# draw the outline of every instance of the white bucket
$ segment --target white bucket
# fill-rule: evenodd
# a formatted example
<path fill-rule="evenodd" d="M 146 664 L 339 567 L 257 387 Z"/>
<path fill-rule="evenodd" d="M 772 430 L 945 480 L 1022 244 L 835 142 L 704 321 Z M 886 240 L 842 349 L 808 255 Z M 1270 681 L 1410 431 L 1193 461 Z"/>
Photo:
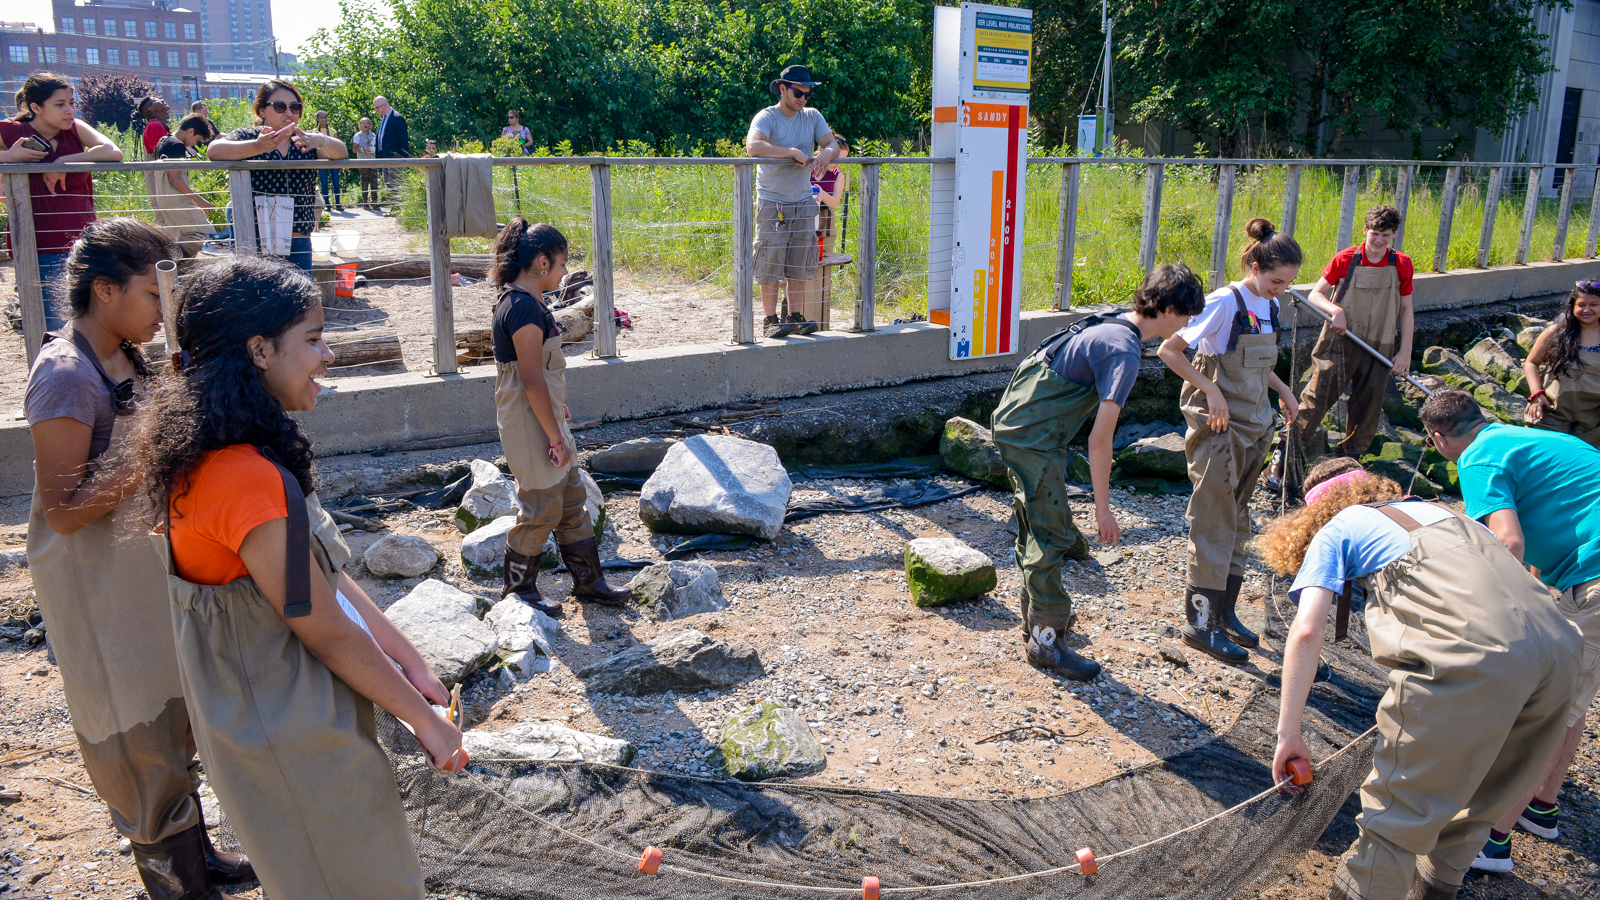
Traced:
<path fill-rule="evenodd" d="M 355 231 L 336 231 L 331 234 L 334 252 L 343 257 L 355 257 L 360 241 L 360 233 Z"/>
<path fill-rule="evenodd" d="M 313 262 L 325 262 L 330 261 L 330 250 L 334 240 L 334 235 L 326 233 L 314 233 L 310 235 Z"/>

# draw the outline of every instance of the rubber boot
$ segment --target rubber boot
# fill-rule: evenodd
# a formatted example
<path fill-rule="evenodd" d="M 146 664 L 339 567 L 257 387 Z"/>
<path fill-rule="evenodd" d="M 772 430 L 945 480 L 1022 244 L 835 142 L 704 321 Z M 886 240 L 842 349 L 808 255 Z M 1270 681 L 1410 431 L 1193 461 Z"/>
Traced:
<path fill-rule="evenodd" d="M 1181 629 L 1184 643 L 1222 662 L 1230 664 L 1241 664 L 1248 660 L 1248 652 L 1235 644 L 1224 634 L 1220 620 L 1220 610 L 1225 602 L 1226 590 L 1210 590 L 1189 586 L 1186 591 L 1185 606 L 1187 624 Z"/>
<path fill-rule="evenodd" d="M 132 853 L 137 870 L 151 900 L 232 900 L 214 886 L 207 871 L 204 826 L 198 825 L 153 844 L 132 843 Z"/>
<path fill-rule="evenodd" d="M 552 618 L 562 616 L 562 603 L 541 597 L 537 584 L 540 561 L 538 556 L 531 557 L 513 550 L 508 546 L 504 552 L 502 597 L 515 594 L 522 600 Z"/>
<path fill-rule="evenodd" d="M 1021 615 L 1021 620 L 1019 626 L 1022 640 L 1026 643 L 1029 638 L 1028 618 L 1031 605 L 1030 598 L 1026 586 L 1019 589 L 1019 607 Z M 1075 626 L 1078 619 L 1076 611 L 1070 613 L 1067 622 L 1066 630 L 1070 632 Z"/>
<path fill-rule="evenodd" d="M 1259 646 L 1259 637 L 1243 625 L 1236 614 L 1237 603 L 1242 589 L 1243 579 L 1242 575 L 1230 575 L 1227 580 L 1226 593 L 1221 610 L 1221 624 L 1226 637 L 1241 647 L 1253 649 Z"/>
<path fill-rule="evenodd" d="M 201 811 L 201 830 L 207 871 L 213 883 L 230 885 L 253 881 L 256 877 L 253 867 L 245 854 L 218 850 L 213 844 L 206 828 L 200 799 L 200 795 L 197 791 L 192 796 L 197 809 Z"/>
<path fill-rule="evenodd" d="M 1089 681 L 1101 674 L 1102 666 L 1065 646 L 1068 629 L 1069 616 L 1045 616 L 1030 609 L 1025 623 L 1029 632 L 1024 656 L 1030 665 L 1075 681 Z"/>
<path fill-rule="evenodd" d="M 558 548 L 573 580 L 572 596 L 577 600 L 615 606 L 625 604 L 631 597 L 630 591 L 612 586 L 605 580 L 599 557 L 599 543 L 593 538 L 588 538 L 572 544 L 562 545 Z"/>

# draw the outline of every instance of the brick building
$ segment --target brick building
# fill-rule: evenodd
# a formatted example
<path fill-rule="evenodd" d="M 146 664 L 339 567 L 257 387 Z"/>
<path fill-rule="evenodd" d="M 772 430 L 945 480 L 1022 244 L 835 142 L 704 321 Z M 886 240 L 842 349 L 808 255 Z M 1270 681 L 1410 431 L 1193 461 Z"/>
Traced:
<path fill-rule="evenodd" d="M 201 14 L 169 0 L 53 0 L 55 33 L 0 26 L 0 42 L 5 43 L 5 68 L 0 75 L 7 93 L 13 93 L 30 72 L 47 69 L 75 79 L 91 72 L 121 71 L 143 76 L 177 108 L 201 96 L 206 80 L 206 49 L 201 37 Z"/>

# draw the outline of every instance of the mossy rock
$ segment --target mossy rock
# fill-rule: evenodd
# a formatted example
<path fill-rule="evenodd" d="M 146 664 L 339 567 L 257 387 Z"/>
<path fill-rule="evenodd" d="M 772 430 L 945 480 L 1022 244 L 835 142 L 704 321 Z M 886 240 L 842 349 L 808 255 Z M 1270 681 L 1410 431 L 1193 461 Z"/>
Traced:
<path fill-rule="evenodd" d="M 715 762 L 732 777 L 748 782 L 778 777 L 796 777 L 814 774 L 827 768 L 826 752 L 798 711 L 769 700 L 736 712 L 723 723 L 721 738 L 713 754 Z"/>
<path fill-rule="evenodd" d="M 994 442 L 992 432 L 976 422 L 958 416 L 946 420 L 939 444 L 939 451 L 946 468 L 976 481 L 985 482 L 1003 490 L 1012 490 L 1009 470 L 1001 460 Z"/>
<path fill-rule="evenodd" d="M 908 542 L 905 552 L 905 574 L 912 600 L 916 606 L 926 608 L 974 598 L 994 590 L 998 583 L 994 563 L 986 555 L 956 538 L 919 538 Z"/>
<path fill-rule="evenodd" d="M 1066 476 L 1069 481 L 1079 484 L 1092 484 L 1092 473 L 1089 461 L 1084 454 L 1071 453 L 1066 469 Z"/>

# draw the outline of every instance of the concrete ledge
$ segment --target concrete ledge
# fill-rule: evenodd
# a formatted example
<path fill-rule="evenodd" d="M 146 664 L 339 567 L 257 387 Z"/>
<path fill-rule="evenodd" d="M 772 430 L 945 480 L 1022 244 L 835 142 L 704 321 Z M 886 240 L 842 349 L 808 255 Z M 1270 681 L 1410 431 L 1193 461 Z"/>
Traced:
<path fill-rule="evenodd" d="M 578 418 L 625 419 L 704 408 L 733 401 L 803 395 L 1013 369 L 1018 355 L 958 362 L 947 359 L 947 328 L 926 323 L 887 326 L 862 334 L 829 333 L 750 345 L 704 344 L 635 351 L 620 360 L 568 359 L 572 414 Z M 437 377 L 409 374 L 335 380 L 314 411 L 301 417 L 320 455 L 364 452 L 399 441 L 494 429 L 493 368 L 484 366 L 456 375 Z M 1600 280 L 1600 259 L 1418 274 L 1415 279 L 1415 307 L 1420 311 L 1460 308 L 1512 299 L 1566 293 L 1576 280 Z M 0 495 L 32 491 L 32 446 L 25 421 L 0 424 Z M 1023 313 L 1020 348 L 1029 351 L 1050 334 L 1096 309 L 1081 308 L 1068 312 L 1042 311 Z"/>

